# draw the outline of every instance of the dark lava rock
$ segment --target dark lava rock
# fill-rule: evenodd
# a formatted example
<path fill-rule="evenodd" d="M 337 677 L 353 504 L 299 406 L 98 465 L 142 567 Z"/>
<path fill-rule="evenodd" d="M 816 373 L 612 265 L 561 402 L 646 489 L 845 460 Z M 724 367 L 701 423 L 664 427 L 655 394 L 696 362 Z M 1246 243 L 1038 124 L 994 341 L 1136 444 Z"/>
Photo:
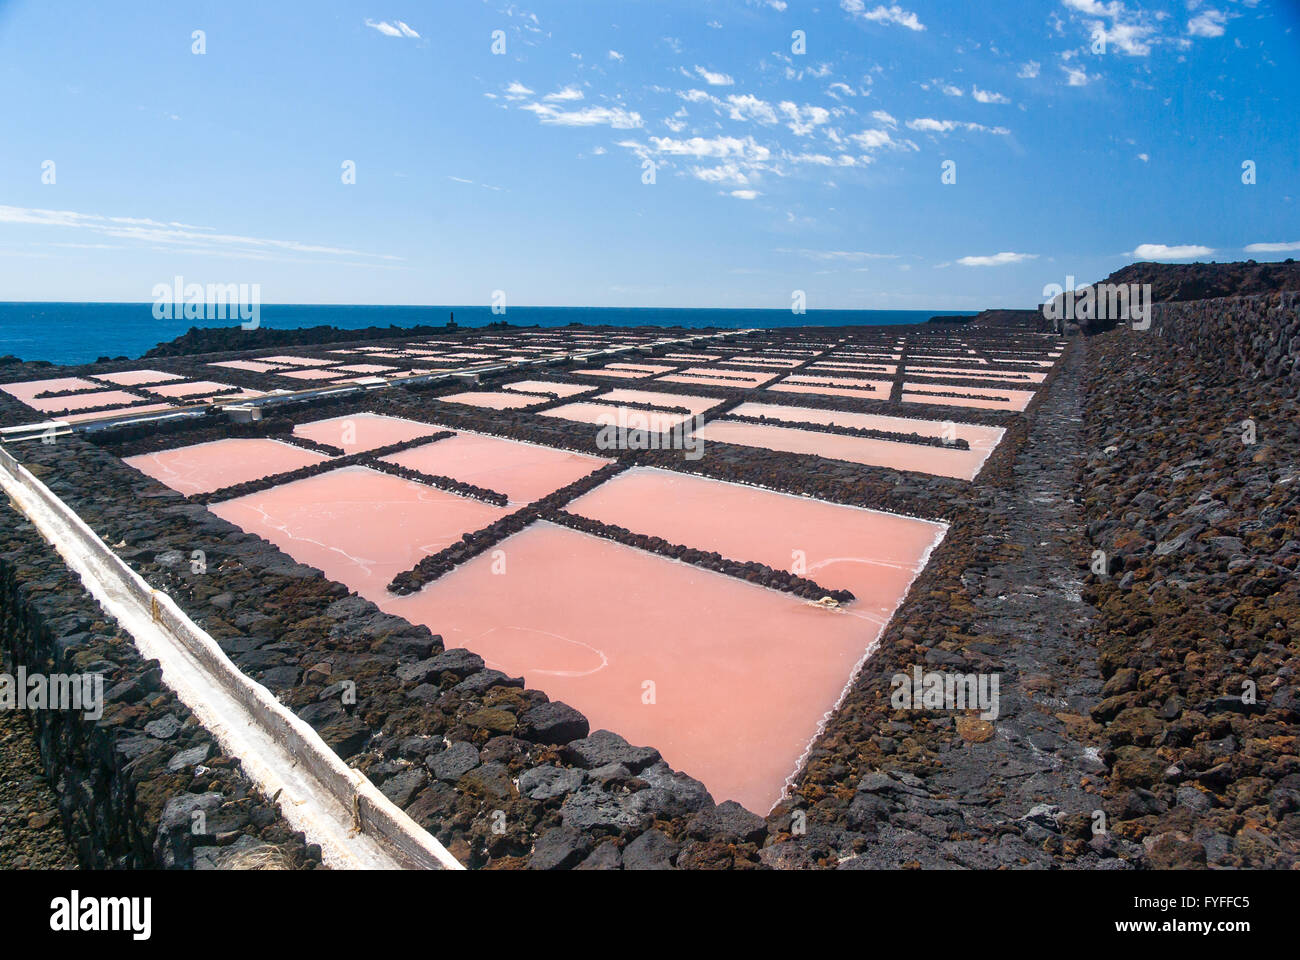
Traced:
<path fill-rule="evenodd" d="M 660 753 L 653 748 L 632 746 L 620 736 L 608 730 L 597 730 L 589 736 L 569 742 L 563 752 L 566 759 L 583 768 L 592 769 L 612 763 L 622 763 L 632 772 L 636 773 L 660 760 Z"/>
<path fill-rule="evenodd" d="M 544 800 L 568 794 L 581 787 L 585 779 L 583 771 L 571 768 L 556 766 L 539 766 L 526 771 L 517 779 L 520 793 L 534 800 Z"/>
<path fill-rule="evenodd" d="M 702 838 L 719 837 L 737 840 L 748 843 L 760 843 L 767 834 L 767 822 L 751 812 L 735 801 L 726 801 L 713 808 L 701 810 L 692 820 L 689 827 L 690 835 Z"/>
<path fill-rule="evenodd" d="M 598 845 L 592 853 L 574 869 L 581 870 L 615 870 L 620 868 L 622 864 L 622 854 L 616 842 L 608 841 Z"/>
<path fill-rule="evenodd" d="M 585 716 L 570 706 L 560 701 L 553 701 L 531 708 L 520 719 L 520 732 L 523 737 L 538 743 L 561 744 L 587 737 L 589 732 L 589 724 Z"/>
<path fill-rule="evenodd" d="M 428 782 L 428 776 L 424 769 L 417 767 L 412 767 L 385 780 L 380 789 L 383 794 L 399 807 L 405 807 L 419 790 Z"/>
<path fill-rule="evenodd" d="M 673 861 L 678 851 L 678 845 L 657 829 L 652 829 L 643 833 L 626 846 L 623 852 L 623 868 L 629 870 L 665 870 L 673 868 Z"/>
<path fill-rule="evenodd" d="M 479 751 L 470 743 L 463 741 L 451 743 L 443 752 L 429 757 L 425 764 L 436 779 L 449 781 L 455 781 L 478 765 L 480 761 Z"/>
<path fill-rule="evenodd" d="M 535 845 L 529 863 L 529 869 L 538 870 L 568 869 L 582 862 L 590 847 L 588 838 L 578 830 L 564 826 L 550 829 L 540 836 Z"/>

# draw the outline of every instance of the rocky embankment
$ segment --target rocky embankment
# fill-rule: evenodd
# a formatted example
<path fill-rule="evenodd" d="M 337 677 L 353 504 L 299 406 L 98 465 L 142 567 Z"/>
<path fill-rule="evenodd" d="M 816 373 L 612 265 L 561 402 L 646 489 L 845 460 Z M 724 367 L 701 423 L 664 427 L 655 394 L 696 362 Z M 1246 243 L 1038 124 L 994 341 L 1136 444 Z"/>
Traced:
<path fill-rule="evenodd" d="M 1103 698 L 1090 712 L 1101 731 L 1111 832 L 1123 842 L 1141 844 L 1151 866 L 1290 867 L 1300 864 L 1300 543 L 1300 404 L 1296 400 L 1300 355 L 1300 312 L 1296 293 L 1167 305 L 1147 332 L 1116 330 L 1093 340 L 1086 415 L 1088 458 L 1084 473 L 1086 530 L 1095 554 L 1085 595 L 1099 609 L 1096 636 Z"/>

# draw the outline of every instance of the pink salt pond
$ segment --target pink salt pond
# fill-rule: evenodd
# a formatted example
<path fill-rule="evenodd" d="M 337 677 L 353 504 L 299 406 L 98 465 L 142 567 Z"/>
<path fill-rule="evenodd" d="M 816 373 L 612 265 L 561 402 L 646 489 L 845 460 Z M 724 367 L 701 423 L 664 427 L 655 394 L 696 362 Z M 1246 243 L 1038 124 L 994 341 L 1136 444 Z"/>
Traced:
<path fill-rule="evenodd" d="M 642 431 L 655 434 L 664 433 L 691 419 L 693 414 L 664 411 L 644 410 L 621 406 L 584 402 L 566 404 L 544 411 L 540 411 L 538 415 L 603 426 L 614 426 L 629 431 Z"/>
<path fill-rule="evenodd" d="M 445 476 L 504 494 L 512 503 L 521 504 L 535 501 L 593 472 L 611 461 L 538 445 L 473 433 L 459 433 L 455 436 L 387 456 L 382 460 L 432 476 Z"/>
<path fill-rule="evenodd" d="M 626 403 L 650 406 L 667 407 L 679 407 L 688 409 L 694 414 L 701 413 L 721 403 L 719 399 L 699 396 L 633 389 L 619 388 L 600 394 L 597 399 L 613 403 Z"/>
<path fill-rule="evenodd" d="M 803 455 L 814 455 L 829 459 L 967 480 L 975 478 L 988 454 L 984 452 L 829 433 L 799 428 L 721 420 L 714 420 L 695 430 L 694 436 L 707 442 L 720 442 Z"/>
<path fill-rule="evenodd" d="M 89 380 L 73 377 L 59 378 L 20 382 L 0 385 L 0 389 L 30 406 L 30 402 L 38 394 L 48 392 L 58 392 L 74 390 L 99 390 L 104 385 Z"/>
<path fill-rule="evenodd" d="M 27 405 L 42 413 L 57 413 L 61 411 L 76 411 L 99 407 L 122 407 L 143 402 L 141 397 L 119 390 L 102 390 L 94 392 L 44 398 L 34 398 L 26 400 Z"/>
<path fill-rule="evenodd" d="M 908 365 L 906 371 L 908 375 L 920 377 L 944 377 L 1005 382 L 1041 383 L 1047 374 L 1035 372 L 980 369 L 923 367 Z"/>
<path fill-rule="evenodd" d="M 538 405 L 547 402 L 548 398 L 515 393 L 486 391 L 467 391 L 436 398 L 443 402 L 457 403 L 497 410 L 524 408 Z"/>
<path fill-rule="evenodd" d="M 135 370 L 112 373 L 96 374 L 95 379 L 115 384 L 121 386 L 137 386 L 143 384 L 150 384 L 183 379 L 180 375 L 156 370 Z"/>
<path fill-rule="evenodd" d="M 781 795 L 807 747 L 879 636 L 883 621 L 902 598 L 936 535 L 931 529 L 915 540 L 919 553 L 908 558 L 900 541 L 894 561 L 877 567 L 872 600 L 864 601 L 862 614 L 822 608 L 786 594 L 544 522 L 502 541 L 497 557 L 482 554 L 411 596 L 378 600 L 381 609 L 438 630 L 448 647 L 464 646 L 482 655 L 491 667 L 517 676 L 585 713 L 594 728 L 613 729 L 633 743 L 655 745 L 669 764 L 703 781 L 717 801 L 734 800 L 765 814 Z M 821 558 L 818 534 L 808 528 L 810 556 Z M 881 530 L 872 539 L 855 543 L 845 557 L 861 557 L 861 542 L 878 543 Z M 784 539 L 766 547 L 773 556 L 787 550 Z M 768 529 L 766 517 L 740 525 Z"/>
<path fill-rule="evenodd" d="M 1015 411 L 1024 411 L 1035 391 L 1009 390 L 923 383 L 906 382 L 901 396 L 904 402 L 922 403 L 945 406 L 961 406 L 970 408 Z M 943 394 L 957 394 L 957 396 L 947 396 Z"/>
<path fill-rule="evenodd" d="M 1005 434 L 1005 428 L 946 421 L 926 420 L 822 409 L 758 403 L 745 403 L 730 411 L 736 415 L 797 423 L 843 426 L 906 434 L 966 441 L 970 449 L 940 448 L 942 452 L 956 456 L 945 457 L 920 472 L 930 472 L 972 481 Z M 822 453 L 830 459 L 844 459 Z M 884 463 L 871 465 L 892 466 Z M 900 466 L 896 469 L 914 469 Z"/>
<path fill-rule="evenodd" d="M 229 438 L 221 440 L 125 458 L 125 463 L 185 495 L 210 493 L 231 486 L 320 463 L 328 458 L 318 453 L 266 438 Z"/>
<path fill-rule="evenodd" d="M 658 379 L 662 381 L 717 386 L 727 386 L 735 388 L 753 388 L 775 379 L 776 374 L 763 374 L 728 368 L 706 368 L 692 367 Z"/>
<path fill-rule="evenodd" d="M 316 442 L 341 449 L 349 455 L 427 436 L 440 432 L 443 428 L 425 423 L 371 413 L 359 413 L 296 425 L 294 435 Z"/>
<path fill-rule="evenodd" d="M 275 356 L 257 358 L 264 362 L 280 365 L 312 367 L 316 367 L 329 362 L 314 358 L 309 358 L 290 355 L 279 355 Z"/>
<path fill-rule="evenodd" d="M 277 375 L 290 379 L 311 381 L 328 380 L 334 380 L 344 376 L 344 373 L 335 368 L 326 369 L 298 369 L 282 371 Z"/>
<path fill-rule="evenodd" d="M 578 384 L 531 380 L 525 380 L 502 385 L 504 390 L 517 392 L 539 394 L 552 394 L 562 397 L 566 397 L 593 391 L 598 388 Z"/>
<path fill-rule="evenodd" d="M 479 530 L 505 515 L 508 510 L 359 466 L 352 465 L 210 506 L 214 513 L 246 531 L 263 537 L 299 562 L 310 565 L 378 604 L 388 598 L 387 585 L 396 574 L 411 569 L 421 558 L 440 551 L 470 532 Z"/>
<path fill-rule="evenodd" d="M 211 395 L 222 391 L 236 389 L 235 385 L 211 381 L 194 381 L 181 383 L 147 387 L 143 389 L 160 396 L 172 398 Z"/>
<path fill-rule="evenodd" d="M 211 362 L 209 366 L 219 367 L 258 373 L 272 372 L 282 370 L 281 366 L 260 361 L 242 360 Z"/>
<path fill-rule="evenodd" d="M 893 386 L 892 380 L 869 380 L 821 375 L 791 375 L 778 383 L 769 385 L 767 389 L 779 392 L 816 394 L 873 399 L 888 400 Z"/>

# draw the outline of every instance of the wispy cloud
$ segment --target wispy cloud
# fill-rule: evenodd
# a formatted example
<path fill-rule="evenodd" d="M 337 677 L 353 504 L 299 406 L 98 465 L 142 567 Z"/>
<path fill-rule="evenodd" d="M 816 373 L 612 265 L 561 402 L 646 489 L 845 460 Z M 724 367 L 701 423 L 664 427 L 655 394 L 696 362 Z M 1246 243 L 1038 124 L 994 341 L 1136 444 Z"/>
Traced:
<path fill-rule="evenodd" d="M 879 23 L 899 25 L 914 31 L 922 31 L 926 29 L 915 13 L 908 11 L 896 4 L 887 7 L 881 4 L 868 11 L 864 0 L 841 0 L 841 8 L 855 18 Z"/>
<path fill-rule="evenodd" d="M 1222 36 L 1225 32 L 1226 17 L 1224 13 L 1214 9 L 1206 9 L 1189 21 L 1187 28 L 1188 34 L 1199 37 L 1213 38 Z"/>
<path fill-rule="evenodd" d="M 1293 242 L 1275 242 L 1253 243 L 1246 246 L 1243 250 L 1248 253 L 1270 253 L 1300 251 L 1300 241 Z"/>
<path fill-rule="evenodd" d="M 944 133 L 956 130 L 963 130 L 971 132 L 985 132 L 997 135 L 1010 135 L 1010 130 L 1004 126 L 990 127 L 981 124 L 972 122 L 948 120 L 938 120 L 931 118 L 917 118 L 907 122 L 907 128 L 921 132 Z"/>
<path fill-rule="evenodd" d="M 716 72 L 712 72 L 701 66 L 697 65 L 694 69 L 696 75 L 703 79 L 708 85 L 715 86 L 729 86 L 734 85 L 734 78 L 728 74 Z M 690 75 L 683 67 L 682 72 L 689 77 Z"/>
<path fill-rule="evenodd" d="M 1202 256 L 1208 256 L 1214 252 L 1213 248 L 1200 245 L 1179 245 L 1151 244 L 1139 244 L 1130 254 L 1136 258 L 1149 260 L 1186 259 Z"/>
<path fill-rule="evenodd" d="M 643 127 L 643 120 L 639 113 L 622 108 L 593 105 L 576 110 L 567 111 L 551 103 L 534 103 L 521 104 L 520 109 L 533 113 L 542 124 L 575 127 L 587 127 L 604 125 L 623 130 Z"/>
<path fill-rule="evenodd" d="M 1019 263 L 1038 258 L 1039 255 L 1013 252 L 1003 252 L 992 255 L 984 256 L 967 256 L 960 258 L 955 262 L 964 266 L 977 267 L 988 267 Z"/>
<path fill-rule="evenodd" d="M 365 25 L 386 36 L 398 38 L 420 39 L 420 34 L 404 22 L 399 20 L 391 21 L 377 21 L 366 19 Z"/>
<path fill-rule="evenodd" d="M 978 102 L 988 104 L 1006 104 L 1010 102 L 1009 98 L 1002 94 L 991 91 L 982 90 L 976 85 L 972 85 L 972 98 Z"/>
<path fill-rule="evenodd" d="M 259 256 L 279 252 L 306 254 L 327 258 L 348 256 L 372 258 L 376 260 L 399 261 L 403 258 L 293 240 L 284 240 L 218 233 L 214 229 L 172 222 L 162 222 L 147 218 L 115 217 L 69 211 L 0 206 L 0 223 L 6 223 L 87 231 L 98 235 L 150 244 L 164 249 L 183 248 L 192 252 L 225 255 Z"/>

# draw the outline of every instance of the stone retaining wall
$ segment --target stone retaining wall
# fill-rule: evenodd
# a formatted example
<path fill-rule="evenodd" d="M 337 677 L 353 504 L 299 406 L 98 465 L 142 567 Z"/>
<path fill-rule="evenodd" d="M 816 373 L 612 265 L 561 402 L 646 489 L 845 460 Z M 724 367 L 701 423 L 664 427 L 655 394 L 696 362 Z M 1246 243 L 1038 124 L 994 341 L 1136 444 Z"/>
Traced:
<path fill-rule="evenodd" d="M 1219 361 L 1233 367 L 1246 378 L 1283 378 L 1300 384 L 1300 292 L 1293 291 L 1254 296 L 1157 304 L 1153 306 L 1151 331 L 1171 344 L 1190 351 L 1203 360 Z"/>
<path fill-rule="evenodd" d="M 217 742 L 163 684 L 156 661 L 143 661 L 130 637 L 120 632 L 54 551 L 18 512 L 0 506 L 0 636 L 6 668 L 15 675 L 21 665 L 29 674 L 99 674 L 103 676 L 103 714 L 94 720 L 81 711 L 38 709 L 31 711 L 45 773 L 56 791 L 63 828 L 82 866 L 88 868 L 212 868 L 216 867 L 311 868 L 319 865 L 319 851 L 307 845 L 242 773 L 237 758 L 223 756 Z"/>

